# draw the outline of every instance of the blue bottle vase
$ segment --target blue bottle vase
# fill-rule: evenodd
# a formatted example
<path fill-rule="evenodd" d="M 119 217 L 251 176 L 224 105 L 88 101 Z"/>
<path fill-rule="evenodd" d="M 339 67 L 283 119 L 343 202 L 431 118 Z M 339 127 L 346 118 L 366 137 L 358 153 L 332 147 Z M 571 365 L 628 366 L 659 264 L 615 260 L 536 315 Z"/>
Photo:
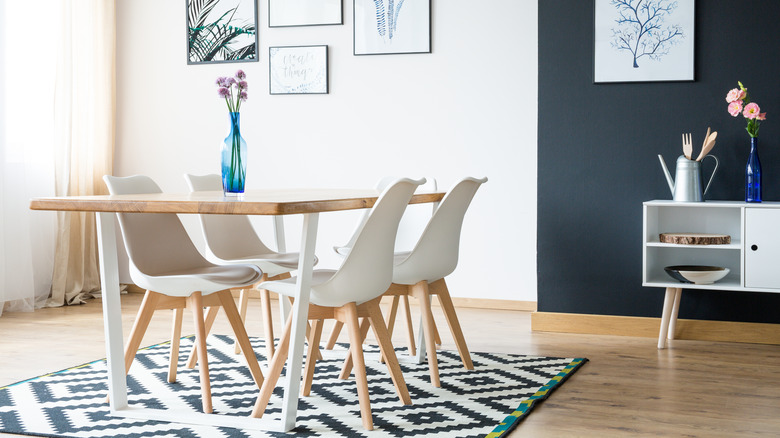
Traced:
<path fill-rule="evenodd" d="M 758 141 L 758 137 L 751 137 L 750 140 L 751 146 L 746 168 L 746 181 L 745 202 L 758 203 L 762 202 L 761 173 L 761 167 L 757 150 Z"/>
<path fill-rule="evenodd" d="M 247 145 L 241 135 L 240 124 L 240 112 L 230 112 L 230 132 L 221 144 L 221 163 L 223 190 L 226 196 L 233 196 L 243 194 L 245 189 Z"/>

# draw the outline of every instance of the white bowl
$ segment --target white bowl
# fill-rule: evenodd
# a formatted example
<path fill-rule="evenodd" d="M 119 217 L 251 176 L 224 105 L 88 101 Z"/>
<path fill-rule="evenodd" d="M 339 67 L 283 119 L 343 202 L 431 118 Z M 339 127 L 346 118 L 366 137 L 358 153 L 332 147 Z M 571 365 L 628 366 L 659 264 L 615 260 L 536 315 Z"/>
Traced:
<path fill-rule="evenodd" d="M 702 266 L 695 270 L 678 270 L 679 274 L 692 283 L 702 285 L 711 284 L 724 278 L 730 271 L 728 268 L 716 267 L 708 267 Z"/>

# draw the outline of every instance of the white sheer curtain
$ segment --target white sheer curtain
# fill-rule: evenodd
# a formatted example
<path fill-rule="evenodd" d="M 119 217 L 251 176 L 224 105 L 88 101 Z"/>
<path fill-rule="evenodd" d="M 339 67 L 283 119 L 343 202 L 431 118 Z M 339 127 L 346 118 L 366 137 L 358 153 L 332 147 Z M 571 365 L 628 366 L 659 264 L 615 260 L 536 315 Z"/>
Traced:
<path fill-rule="evenodd" d="M 50 292 L 54 253 L 55 213 L 28 210 L 31 197 L 54 195 L 54 175 L 52 145 L 54 74 L 54 58 L 46 47 L 50 47 L 52 37 L 49 32 L 30 32 L 30 17 L 35 16 L 35 29 L 51 29 L 55 22 L 53 2 L 1 1 L 0 2 L 0 315 L 5 311 L 30 311 L 43 305 Z"/>

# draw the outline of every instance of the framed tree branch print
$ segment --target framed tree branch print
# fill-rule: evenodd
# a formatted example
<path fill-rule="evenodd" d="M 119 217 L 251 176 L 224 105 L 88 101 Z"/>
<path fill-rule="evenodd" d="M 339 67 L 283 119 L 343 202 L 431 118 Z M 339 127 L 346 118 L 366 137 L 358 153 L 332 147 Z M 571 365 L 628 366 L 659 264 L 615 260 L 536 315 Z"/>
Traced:
<path fill-rule="evenodd" d="M 353 8 L 354 18 L 354 55 L 418 53 L 431 53 L 431 5 L 430 0 L 354 0 Z"/>
<path fill-rule="evenodd" d="M 257 13 L 256 0 L 186 0 L 188 59 L 188 64 L 195 64 L 258 61 Z"/>
<path fill-rule="evenodd" d="M 594 83 L 620 82 L 681 81 L 694 81 L 694 22 L 695 0 L 595 0 L 594 19 L 595 23 L 594 52 Z"/>

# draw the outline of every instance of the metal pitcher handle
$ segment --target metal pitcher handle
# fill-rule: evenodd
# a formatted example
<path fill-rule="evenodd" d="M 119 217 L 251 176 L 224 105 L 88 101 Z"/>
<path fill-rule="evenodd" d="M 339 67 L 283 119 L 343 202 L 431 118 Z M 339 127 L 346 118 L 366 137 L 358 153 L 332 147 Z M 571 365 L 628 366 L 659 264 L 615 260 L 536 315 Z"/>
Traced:
<path fill-rule="evenodd" d="M 716 162 L 715 167 L 712 172 L 710 179 L 702 195 L 706 194 L 713 179 L 719 165 L 719 162 L 717 158 L 713 155 L 706 155 L 703 159 L 702 157 L 702 162 L 704 161 L 703 160 L 710 157 L 714 159 L 715 159 Z"/>

